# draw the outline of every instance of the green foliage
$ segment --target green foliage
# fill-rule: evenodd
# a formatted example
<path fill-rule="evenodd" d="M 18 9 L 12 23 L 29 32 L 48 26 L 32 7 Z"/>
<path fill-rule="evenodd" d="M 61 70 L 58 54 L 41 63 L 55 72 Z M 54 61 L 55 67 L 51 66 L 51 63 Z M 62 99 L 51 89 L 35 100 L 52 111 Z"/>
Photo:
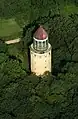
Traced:
<path fill-rule="evenodd" d="M 78 62 L 78 17 L 77 12 L 78 6 L 78 2 L 73 0 L 72 1 L 68 0 L 69 1 L 59 0 L 50 0 L 46 1 L 42 0 L 38 0 L 34 1 L 34 0 L 29 1 L 25 0 L 21 0 L 17 1 L 13 0 L 9 1 L 10 0 L 1 0 L 0 3 L 0 10 L 3 12 L 0 12 L 0 16 L 4 19 L 6 18 L 10 19 L 14 17 L 14 18 L 18 24 L 22 27 L 24 27 L 23 30 L 22 38 L 20 43 L 12 45 L 5 45 L 1 39 L 0 44 L 0 119 L 70 119 L 77 119 L 78 117 Z M 30 74 L 29 68 L 28 53 L 28 48 L 29 46 L 32 42 L 32 36 L 35 28 L 37 28 L 38 24 L 42 24 L 47 29 L 49 36 L 49 40 L 52 46 L 52 52 L 53 56 L 52 60 L 53 64 L 52 65 L 53 69 L 52 70 L 52 74 L 44 75 L 42 77 L 38 77 L 34 74 Z M 15 20 L 13 23 L 15 24 Z M 7 26 L 6 23 L 5 26 Z"/>

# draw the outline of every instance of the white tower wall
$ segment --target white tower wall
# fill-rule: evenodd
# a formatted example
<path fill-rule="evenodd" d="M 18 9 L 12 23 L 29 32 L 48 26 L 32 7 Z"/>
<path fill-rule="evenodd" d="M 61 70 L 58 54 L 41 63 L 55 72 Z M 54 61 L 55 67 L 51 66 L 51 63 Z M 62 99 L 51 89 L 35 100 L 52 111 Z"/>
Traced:
<path fill-rule="evenodd" d="M 34 50 L 33 45 L 34 44 L 31 44 L 30 49 L 31 65 L 31 72 L 35 73 L 37 76 L 45 74 L 43 73 L 47 71 L 51 72 L 51 46 L 48 42 L 48 48 L 45 52 L 44 50 L 44 54 L 43 52 L 42 54 L 37 51 Z"/>

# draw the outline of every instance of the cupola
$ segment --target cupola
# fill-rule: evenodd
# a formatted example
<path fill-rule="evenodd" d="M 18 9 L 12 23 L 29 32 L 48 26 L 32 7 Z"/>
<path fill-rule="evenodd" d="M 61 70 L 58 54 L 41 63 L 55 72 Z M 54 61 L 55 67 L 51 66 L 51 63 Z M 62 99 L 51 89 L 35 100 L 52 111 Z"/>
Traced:
<path fill-rule="evenodd" d="M 43 51 L 47 49 L 48 45 L 48 35 L 46 31 L 44 30 L 42 26 L 40 26 L 34 34 L 33 37 L 34 41 L 33 42 L 33 46 L 35 50 L 39 51 Z"/>

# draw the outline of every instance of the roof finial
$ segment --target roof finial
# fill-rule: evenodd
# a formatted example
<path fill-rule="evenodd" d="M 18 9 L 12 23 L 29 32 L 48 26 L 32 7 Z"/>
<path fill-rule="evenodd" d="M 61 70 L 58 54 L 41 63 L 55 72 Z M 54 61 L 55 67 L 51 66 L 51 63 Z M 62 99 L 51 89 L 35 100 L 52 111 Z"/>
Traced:
<path fill-rule="evenodd" d="M 39 27 L 40 25 L 40 28 L 44 28 L 43 27 L 40 23 Z"/>

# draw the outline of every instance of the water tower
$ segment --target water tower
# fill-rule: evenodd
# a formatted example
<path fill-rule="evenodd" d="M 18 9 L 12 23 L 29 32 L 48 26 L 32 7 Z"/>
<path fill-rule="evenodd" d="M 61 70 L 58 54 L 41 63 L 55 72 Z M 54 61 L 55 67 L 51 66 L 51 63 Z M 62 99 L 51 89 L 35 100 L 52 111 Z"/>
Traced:
<path fill-rule="evenodd" d="M 35 73 L 37 76 L 42 75 L 47 71 L 51 72 L 51 49 L 52 49 L 50 44 L 48 40 L 48 35 L 46 31 L 44 30 L 42 26 L 40 26 L 34 34 L 33 37 L 33 42 L 30 47 L 30 56 L 31 68 L 31 72 Z"/>

